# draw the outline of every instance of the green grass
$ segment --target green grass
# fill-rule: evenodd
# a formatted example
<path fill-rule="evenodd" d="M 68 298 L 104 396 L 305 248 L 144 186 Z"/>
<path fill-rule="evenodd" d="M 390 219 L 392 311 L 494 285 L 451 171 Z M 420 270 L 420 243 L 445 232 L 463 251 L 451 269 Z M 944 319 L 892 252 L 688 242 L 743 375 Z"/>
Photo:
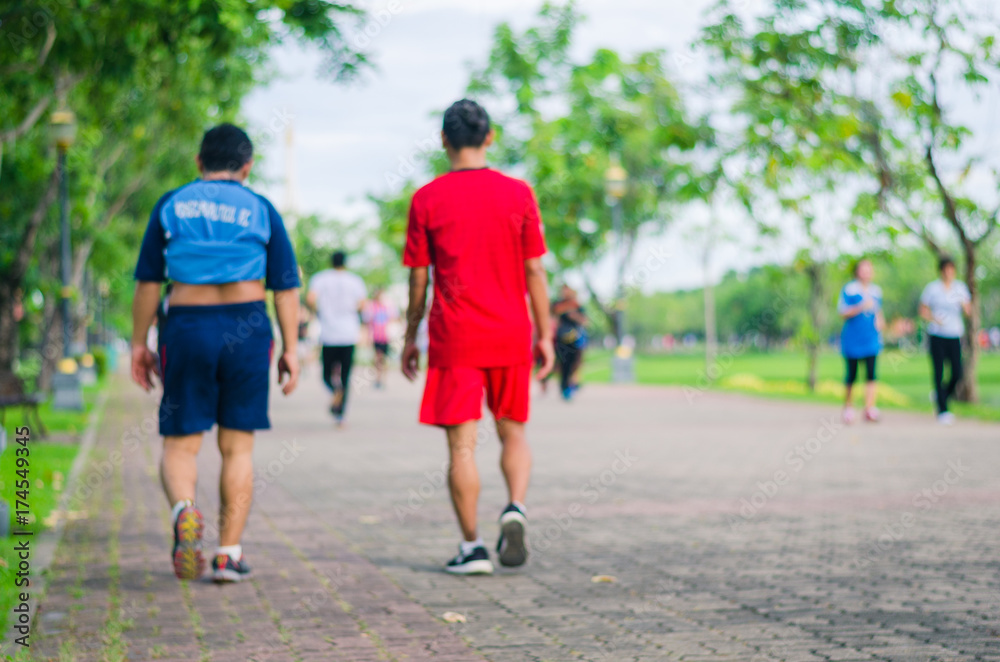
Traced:
<path fill-rule="evenodd" d="M 42 421 L 50 434 L 60 436 L 65 435 L 75 437 L 82 434 L 86 428 L 90 414 L 97 402 L 107 380 L 103 377 L 96 384 L 83 387 L 84 411 L 62 411 L 53 409 L 51 397 L 39 406 L 39 413 Z M 17 409 L 8 412 L 8 421 L 18 422 L 27 420 L 27 414 Z"/>
<path fill-rule="evenodd" d="M 717 363 L 717 378 L 711 388 L 752 393 L 764 396 L 816 402 L 840 402 L 840 397 L 834 391 L 834 384 L 842 383 L 844 375 L 844 360 L 838 353 L 828 352 L 821 354 L 819 364 L 819 381 L 828 382 L 820 395 L 802 392 L 807 368 L 805 352 L 791 351 L 728 353 L 722 348 Z M 889 387 L 901 396 L 899 403 L 881 401 L 881 407 L 931 412 L 933 408 L 927 397 L 931 389 L 931 363 L 925 352 L 905 353 L 887 350 L 879 357 L 879 382 Z M 689 386 L 702 389 L 707 384 L 704 352 L 637 355 L 635 367 L 637 381 L 641 384 Z M 978 373 L 980 402 L 975 405 L 955 403 L 955 414 L 1000 422 L 1000 353 L 980 354 Z M 610 381 L 610 353 L 602 350 L 590 351 L 583 367 L 583 380 L 594 382 Z M 752 375 L 760 380 L 742 379 L 744 375 Z"/>
<path fill-rule="evenodd" d="M 104 384 L 103 380 L 97 384 L 84 388 L 85 410 L 80 412 L 56 411 L 51 408 L 51 400 L 40 405 L 39 414 L 51 437 L 60 441 L 42 440 L 37 429 L 31 425 L 26 412 L 16 409 L 6 411 L 8 447 L 0 456 L 0 497 L 10 505 L 11 528 L 33 530 L 32 545 L 37 545 L 38 534 L 54 525 L 53 512 L 57 506 L 72 465 L 79 451 L 79 438 L 85 430 Z M 26 526 L 15 525 L 15 518 L 17 466 L 15 429 L 24 425 L 30 425 L 28 478 L 30 482 L 29 499 L 31 522 Z M 13 549 L 16 539 L 12 537 L 5 540 L 0 550 L 0 586 L 13 587 L 18 559 L 14 556 Z M 0 594 L 0 632 L 5 632 L 9 617 L 17 592 L 13 590 L 2 590 Z M 29 590 L 36 593 L 42 588 L 34 584 Z"/>
<path fill-rule="evenodd" d="M 33 518 L 27 526 L 16 526 L 17 530 L 29 530 L 35 533 L 29 540 L 33 548 L 37 546 L 39 533 L 48 527 L 46 521 L 55 509 L 71 466 L 77 454 L 78 445 L 46 443 L 33 438 L 28 442 L 29 454 L 28 478 L 30 483 L 28 505 Z M 15 604 L 16 591 L 7 589 L 14 586 L 17 562 L 13 549 L 19 538 L 12 537 L 5 540 L 0 550 L 0 582 L 5 588 L 0 594 L 0 631 L 4 633 L 11 609 Z M 0 456 L 0 496 L 11 506 L 12 530 L 14 527 L 17 471 L 14 438 L 8 438 L 9 447 Z M 34 583 L 29 590 L 36 594 L 41 588 Z M 33 564 L 37 562 L 37 558 L 31 558 Z"/>

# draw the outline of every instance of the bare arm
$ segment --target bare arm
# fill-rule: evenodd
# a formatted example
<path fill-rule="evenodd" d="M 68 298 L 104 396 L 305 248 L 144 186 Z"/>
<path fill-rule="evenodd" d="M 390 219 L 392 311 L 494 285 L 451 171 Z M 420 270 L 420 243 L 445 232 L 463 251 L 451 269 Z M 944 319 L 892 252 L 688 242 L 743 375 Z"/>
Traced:
<path fill-rule="evenodd" d="M 287 377 L 282 390 L 285 395 L 290 394 L 296 387 L 299 374 L 299 368 L 297 352 L 299 314 L 299 288 L 293 288 L 273 292 L 274 304 L 282 340 L 282 349 L 278 364 L 279 372 L 278 380 L 279 384 Z"/>
<path fill-rule="evenodd" d="M 158 282 L 145 282 L 141 281 L 136 284 L 134 296 L 132 313 L 133 321 L 132 346 L 146 347 L 148 332 L 156 316 L 157 309 L 160 303 L 161 291 L 162 284 Z"/>
<path fill-rule="evenodd" d="M 415 342 L 419 325 L 425 313 L 427 292 L 429 280 L 428 267 L 411 268 L 409 280 L 409 300 L 406 314 L 407 326 L 405 337 L 406 342 Z"/>
<path fill-rule="evenodd" d="M 554 365 L 555 358 L 551 332 L 550 303 L 547 288 L 547 275 L 540 258 L 532 258 L 525 261 L 525 267 L 526 285 L 537 330 L 538 339 L 536 344 L 538 352 L 542 357 L 544 362 L 537 375 L 537 379 L 542 379 L 550 373 Z"/>
<path fill-rule="evenodd" d="M 416 339 L 420 323 L 425 313 L 429 273 L 427 267 L 416 267 L 411 269 L 409 279 L 409 298 L 406 315 L 407 326 L 404 341 L 404 347 L 401 358 L 402 372 L 411 381 L 416 378 L 419 365 L 419 350 L 416 345 Z"/>
<path fill-rule="evenodd" d="M 317 306 L 318 296 L 317 292 L 313 290 L 308 290 L 305 300 L 307 307 L 314 312 L 317 312 Z"/>
<path fill-rule="evenodd" d="M 139 386 L 148 392 L 153 386 L 152 376 L 157 370 L 157 363 L 156 356 L 147 346 L 147 336 L 156 314 L 160 301 L 161 288 L 162 284 L 158 282 L 138 281 L 136 287 L 133 302 L 133 311 L 132 358 L 131 362 L 132 378 Z"/>
<path fill-rule="evenodd" d="M 918 313 L 920 317 L 924 320 L 928 322 L 933 322 L 934 318 L 930 308 L 925 304 L 921 303 L 919 306 Z"/>
<path fill-rule="evenodd" d="M 855 317 L 864 311 L 863 304 L 859 304 L 845 308 L 841 312 L 841 317 L 846 320 Z"/>

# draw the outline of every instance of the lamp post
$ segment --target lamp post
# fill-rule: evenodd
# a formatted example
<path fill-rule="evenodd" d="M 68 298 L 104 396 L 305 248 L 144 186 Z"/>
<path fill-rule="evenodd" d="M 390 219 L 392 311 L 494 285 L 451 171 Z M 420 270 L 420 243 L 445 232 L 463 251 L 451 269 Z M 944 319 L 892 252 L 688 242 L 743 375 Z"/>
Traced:
<path fill-rule="evenodd" d="M 71 272 L 72 264 L 70 237 L 69 214 L 68 177 L 66 162 L 68 150 L 75 140 L 76 132 L 75 115 L 68 109 L 62 108 L 52 113 L 50 120 L 50 129 L 52 138 L 57 148 L 58 157 L 57 170 L 59 181 L 60 213 L 61 278 L 60 307 L 62 322 L 63 355 L 53 380 L 53 408 L 81 410 L 83 406 L 82 392 L 76 363 L 71 356 L 72 333 L 70 319 Z"/>
<path fill-rule="evenodd" d="M 623 199 L 627 191 L 628 175 L 624 168 L 615 161 L 605 173 L 605 191 L 611 210 L 613 230 L 615 237 L 615 262 L 616 282 L 614 320 L 614 332 L 616 345 L 612 361 L 612 382 L 627 383 L 634 381 L 634 374 L 632 348 L 624 344 L 625 329 L 624 300 L 625 295 L 623 277 L 624 266 L 623 237 Z"/>

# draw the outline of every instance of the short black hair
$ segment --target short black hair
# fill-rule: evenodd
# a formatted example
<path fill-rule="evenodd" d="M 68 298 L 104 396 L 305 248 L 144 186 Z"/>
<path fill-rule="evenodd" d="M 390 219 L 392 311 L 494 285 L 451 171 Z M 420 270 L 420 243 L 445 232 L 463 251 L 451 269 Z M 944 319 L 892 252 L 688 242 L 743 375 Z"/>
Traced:
<path fill-rule="evenodd" d="M 462 99 L 452 104 L 444 113 L 443 122 L 443 131 L 453 149 L 461 149 L 465 147 L 480 147 L 483 143 L 490 130 L 490 119 L 488 113 L 476 102 L 469 99 Z"/>
<path fill-rule="evenodd" d="M 944 268 L 950 265 L 950 266 L 955 267 L 955 263 L 952 257 L 948 255 L 943 255 L 939 257 L 938 268 L 939 272 L 943 272 Z"/>
<path fill-rule="evenodd" d="M 224 123 L 207 130 L 203 137 L 200 148 L 199 155 L 204 170 L 208 172 L 237 171 L 252 159 L 253 153 L 252 141 L 244 130 L 232 124 Z"/>
<path fill-rule="evenodd" d="M 341 250 L 337 250 L 332 254 L 331 261 L 333 268 L 341 268 L 345 265 L 347 256 L 345 252 Z"/>

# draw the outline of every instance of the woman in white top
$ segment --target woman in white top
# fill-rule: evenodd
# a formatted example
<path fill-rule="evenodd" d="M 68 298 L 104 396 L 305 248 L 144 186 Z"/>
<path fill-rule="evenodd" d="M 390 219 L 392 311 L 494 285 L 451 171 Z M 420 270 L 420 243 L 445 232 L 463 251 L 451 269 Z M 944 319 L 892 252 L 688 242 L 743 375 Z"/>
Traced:
<path fill-rule="evenodd" d="M 939 262 L 940 278 L 928 284 L 920 297 L 919 315 L 927 322 L 930 354 L 933 366 L 933 382 L 939 422 L 948 426 L 954 422 L 954 416 L 948 409 L 948 400 L 955 394 L 955 390 L 963 375 L 961 351 L 961 339 L 965 331 L 963 315 L 971 315 L 971 296 L 966 284 L 955 279 L 956 269 L 954 262 L 949 256 L 942 256 Z M 944 383 L 944 365 L 946 361 L 950 364 L 950 380 Z"/>

